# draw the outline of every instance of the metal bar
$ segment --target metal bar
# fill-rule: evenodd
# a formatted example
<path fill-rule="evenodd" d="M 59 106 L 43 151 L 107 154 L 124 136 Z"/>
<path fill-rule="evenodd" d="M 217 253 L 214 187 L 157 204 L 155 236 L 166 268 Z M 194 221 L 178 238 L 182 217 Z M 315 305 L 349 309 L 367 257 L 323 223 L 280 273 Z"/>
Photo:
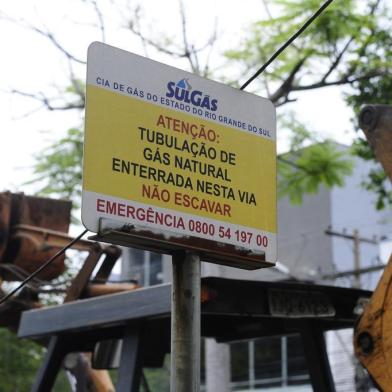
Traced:
<path fill-rule="evenodd" d="M 200 391 L 200 317 L 201 313 L 200 302 L 200 284 L 201 265 L 199 255 L 188 252 L 178 254 L 173 257 L 172 309 L 171 346 L 171 392 L 196 392 Z"/>
<path fill-rule="evenodd" d="M 54 336 L 50 338 L 49 345 L 43 362 L 39 370 L 34 383 L 32 387 L 31 392 L 51 392 L 64 357 L 67 352 L 65 348 L 66 346 L 62 340 L 59 336 Z"/>
<path fill-rule="evenodd" d="M 129 321 L 139 319 L 154 320 L 158 317 L 166 319 L 170 317 L 171 303 L 171 284 L 164 284 L 113 295 L 87 299 L 83 299 L 72 303 L 23 312 L 19 328 L 19 337 L 36 337 L 69 332 L 85 331 L 96 328 L 105 328 L 105 326 L 121 326 Z M 324 293 L 330 300 L 336 311 L 335 316 L 319 320 L 326 329 L 340 328 L 352 326 L 356 318 L 352 310 L 356 305 L 359 298 L 367 298 L 371 295 L 369 291 L 336 287 L 321 286 L 278 282 L 245 281 L 211 277 L 202 279 L 206 297 L 203 307 L 203 314 L 207 317 L 212 314 L 219 317 L 236 316 L 240 321 L 243 317 L 256 316 L 263 319 L 260 323 L 273 326 L 275 334 L 284 333 L 280 320 L 271 316 L 268 301 L 270 289 L 282 289 L 296 296 L 299 290 L 310 296 Z M 227 341 L 232 337 L 234 341 L 240 335 L 248 339 L 252 336 L 263 336 L 256 333 L 249 333 L 246 328 L 242 329 L 236 329 L 232 331 L 224 329 L 221 334 L 211 335 Z M 209 325 L 205 325 L 206 333 Z"/>
<path fill-rule="evenodd" d="M 280 384 L 284 387 L 287 387 L 288 383 L 288 365 L 287 340 L 287 336 L 283 336 L 281 339 L 281 368 L 282 384 Z"/>
<path fill-rule="evenodd" d="M 140 288 L 140 286 L 136 284 L 132 283 L 113 283 L 99 284 L 93 283 L 95 284 L 88 284 L 85 289 L 85 297 L 94 297 L 113 294 L 126 291 L 131 291 Z"/>
<path fill-rule="evenodd" d="M 67 234 L 53 230 L 43 228 L 34 226 L 21 224 L 10 227 L 13 233 L 12 235 L 28 235 L 32 237 L 40 243 L 45 244 L 45 246 L 59 247 L 61 248 L 68 244 L 73 238 Z M 89 251 L 94 244 L 94 242 L 82 239 L 75 243 L 71 248 L 81 251 Z"/>
<path fill-rule="evenodd" d="M 240 254 L 238 248 L 230 244 L 221 244 L 218 246 L 216 242 L 209 240 L 199 238 L 187 237 L 172 237 L 168 240 L 162 235 L 157 233 L 155 234 L 150 231 L 126 232 L 114 230 L 109 230 L 88 238 L 92 240 L 125 246 L 126 247 L 133 247 L 154 252 L 162 252 L 162 249 L 166 249 L 166 252 L 173 255 L 179 252 L 184 252 L 184 249 L 195 253 L 202 254 L 204 261 L 213 262 L 249 270 L 273 266 L 276 264 L 265 261 L 265 252 L 257 253 L 253 252 L 249 253 L 244 249 Z M 110 221 L 111 225 L 114 222 Z"/>
<path fill-rule="evenodd" d="M 162 315 L 169 317 L 170 311 L 170 285 L 160 285 L 155 287 L 147 289 L 140 289 L 133 291 L 95 298 L 85 299 L 62 305 L 35 310 L 23 313 L 18 333 L 20 337 L 36 337 L 60 333 L 69 331 L 73 332 L 95 328 L 110 326 L 118 326 L 125 325 L 127 321 L 134 320 Z"/>
<path fill-rule="evenodd" d="M 114 266 L 121 255 L 121 249 L 117 247 L 113 246 L 109 246 L 104 248 L 105 257 L 99 269 L 94 278 L 94 280 L 97 280 L 102 282 L 107 280 L 109 277 L 111 273 Z"/>
<path fill-rule="evenodd" d="M 127 392 L 138 392 L 141 379 L 141 375 L 142 365 L 140 355 L 140 340 L 138 327 L 133 326 L 125 326 L 120 363 L 120 367 L 118 371 L 118 379 L 116 387 L 116 391 Z"/>
<path fill-rule="evenodd" d="M 249 365 L 248 363 L 249 369 L 249 387 L 254 390 L 255 384 L 255 344 L 254 340 L 250 340 L 248 343 L 248 359 Z"/>
<path fill-rule="evenodd" d="M 316 323 L 314 323 L 310 322 L 303 322 L 301 328 L 301 335 L 307 360 L 311 382 L 314 391 L 321 392 L 335 392 L 335 388 L 329 363 L 323 332 Z"/>
<path fill-rule="evenodd" d="M 65 297 L 64 302 L 68 302 L 73 301 L 79 298 L 83 292 L 86 287 L 95 268 L 99 260 L 103 253 L 103 249 L 98 245 L 100 244 L 95 244 L 95 246 L 91 248 L 91 250 L 82 267 L 75 278 L 73 280 L 71 286 L 67 289 L 67 293 Z"/>

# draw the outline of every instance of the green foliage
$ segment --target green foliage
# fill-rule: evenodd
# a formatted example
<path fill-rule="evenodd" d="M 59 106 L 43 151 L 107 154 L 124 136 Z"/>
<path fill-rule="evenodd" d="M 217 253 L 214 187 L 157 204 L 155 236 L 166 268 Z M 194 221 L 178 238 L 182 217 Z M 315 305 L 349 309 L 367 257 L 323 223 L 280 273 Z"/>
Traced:
<path fill-rule="evenodd" d="M 324 140 L 321 136 L 311 132 L 291 112 L 279 120 L 279 128 L 289 130 L 289 138 L 290 152 L 282 155 L 278 157 L 278 193 L 280 197 L 288 196 L 290 200 L 293 204 L 302 204 L 303 194 L 312 194 L 317 193 L 321 185 L 331 188 L 334 186 L 340 186 L 344 185 L 344 177 L 352 173 L 353 165 L 353 161 L 350 152 L 350 150 L 328 140 Z"/>
<path fill-rule="evenodd" d="M 76 128 L 68 129 L 66 136 L 53 144 L 42 154 L 36 157 L 36 163 L 34 172 L 35 178 L 29 182 L 41 184 L 41 188 L 38 193 L 42 195 L 50 195 L 61 198 L 73 200 L 75 208 L 79 206 L 81 193 L 82 168 L 83 140 L 82 131 Z"/>
<path fill-rule="evenodd" d="M 379 210 L 386 208 L 392 205 L 392 192 L 388 189 L 389 180 L 383 168 L 378 164 L 377 166 L 371 169 L 369 173 L 368 178 L 362 181 L 362 186 L 366 189 L 372 192 L 377 196 L 376 203 L 376 208 Z M 375 155 L 369 146 L 366 140 L 359 138 L 355 142 L 352 147 L 352 153 L 357 156 L 361 157 L 362 159 L 370 161 L 375 159 Z"/>
<path fill-rule="evenodd" d="M 320 186 L 323 185 L 328 188 L 344 185 L 344 177 L 352 173 L 353 162 L 347 155 L 346 151 L 340 151 L 337 144 L 330 142 L 315 144 L 300 150 L 285 155 L 278 160 L 279 183 L 278 188 L 280 197 L 287 196 L 293 204 L 301 204 L 304 194 L 313 194 L 318 192 Z"/>
<path fill-rule="evenodd" d="M 30 390 L 32 384 L 42 359 L 43 349 L 39 346 L 29 341 L 21 340 L 16 337 L 16 335 L 3 328 L 0 328 L 0 390 L 3 392 L 22 392 Z"/>
<path fill-rule="evenodd" d="M 31 390 L 36 374 L 42 362 L 45 349 L 36 343 L 26 340 L 21 340 L 13 333 L 3 328 L 0 328 L 0 392 L 23 392 Z M 56 383 L 55 392 L 70 392 L 69 384 L 64 377 L 59 377 Z"/>
<path fill-rule="evenodd" d="M 350 94 L 346 94 L 346 100 L 354 109 L 357 116 L 362 105 L 367 104 L 392 104 L 392 75 L 390 71 L 392 63 L 392 38 L 390 32 L 390 23 L 383 22 L 370 27 L 370 34 L 367 38 L 366 43 L 358 53 L 358 57 L 355 63 L 355 67 L 363 74 L 373 74 L 375 69 L 379 69 L 383 71 L 371 78 L 361 78 L 353 83 L 353 89 Z M 383 209 L 392 206 L 392 193 L 389 189 L 389 180 L 381 166 L 370 171 L 368 178 L 363 181 L 363 187 L 377 195 L 376 206 L 377 209 Z M 353 147 L 353 152 L 364 159 L 371 160 L 375 158 L 368 143 L 363 138 L 358 138 Z M 387 10 L 384 14 L 388 15 Z"/>
<path fill-rule="evenodd" d="M 384 170 L 380 166 L 379 168 L 371 169 L 369 173 L 368 179 L 363 181 L 362 184 L 364 188 L 375 193 L 377 197 L 376 206 L 377 209 L 380 210 L 392 205 L 392 192 L 388 191 L 388 189 L 385 185 L 389 180 Z"/>
<path fill-rule="evenodd" d="M 362 183 L 362 187 L 376 195 L 376 209 L 381 210 L 392 206 L 392 193 L 390 190 L 389 179 L 380 164 L 378 164 L 369 171 L 367 178 L 363 179 Z M 352 153 L 357 156 L 365 160 L 370 161 L 375 160 L 375 155 L 373 151 L 370 147 L 367 141 L 362 138 L 358 138 L 352 146 Z"/>
<path fill-rule="evenodd" d="M 347 62 L 343 64 L 337 63 L 333 68 L 331 74 L 327 74 L 337 57 L 348 41 L 352 41 L 350 46 L 347 50 L 348 57 L 360 47 L 364 38 L 363 34 L 367 27 L 375 23 L 375 17 L 369 14 L 368 9 L 361 9 L 354 0 L 347 0 L 343 2 L 336 2 L 329 6 L 295 42 L 283 52 L 261 77 L 260 81 L 272 83 L 272 87 L 276 89 L 295 71 L 295 78 L 283 96 L 275 97 L 271 94 L 277 104 L 284 102 L 286 95 L 298 88 L 315 84 L 320 82 L 324 76 L 338 78 L 347 70 Z M 306 20 L 319 8 L 320 4 L 319 0 L 279 0 L 274 2 L 273 10 L 279 16 L 260 21 L 251 27 L 247 37 L 241 42 L 240 49 L 226 52 L 226 56 L 232 61 L 237 61 L 238 65 L 246 70 L 257 68 L 268 58 L 303 25 Z M 327 84 L 327 77 L 323 82 Z"/>
<path fill-rule="evenodd" d="M 150 392 L 170 392 L 170 355 L 166 355 L 165 358 L 164 363 L 162 368 L 146 368 L 143 370 Z"/>
<path fill-rule="evenodd" d="M 351 89 L 346 94 L 346 101 L 357 111 L 363 103 L 391 103 L 392 93 L 392 77 L 388 71 L 392 63 L 392 39 L 390 33 L 391 19 L 385 0 L 365 0 L 360 2 L 353 0 L 333 2 L 294 43 L 286 49 L 254 85 L 279 106 L 291 101 L 294 93 L 330 86 L 345 85 Z M 285 164 L 283 156 L 279 163 L 280 195 L 288 195 L 292 201 L 300 202 L 303 193 L 315 193 L 321 184 L 329 187 L 342 185 L 344 176 L 351 173 L 352 164 L 349 152 L 339 151 L 329 142 L 310 147 L 310 143 L 321 143 L 322 139 L 314 137 L 312 132 L 288 116 L 286 124 L 291 130 L 291 145 L 293 153 Z M 320 0 L 275 0 L 269 10 L 276 16 L 255 23 L 249 30 L 239 49 L 226 52 L 226 56 L 230 63 L 236 65 L 239 73 L 250 74 L 268 59 L 320 6 Z M 35 180 L 43 183 L 40 193 L 79 200 L 81 188 L 82 131 L 71 128 L 66 137 L 51 146 L 49 150 L 37 158 Z M 365 188 L 374 192 L 378 195 L 377 208 L 388 206 L 392 197 L 386 190 L 384 177 L 372 171 L 369 175 L 369 180 L 364 183 Z M 80 80 L 74 80 L 67 93 L 79 95 L 84 86 Z M 355 146 L 354 152 L 363 157 L 372 155 L 369 148 L 360 140 L 361 150 Z"/>
<path fill-rule="evenodd" d="M 391 13 L 385 0 L 367 0 L 361 1 L 347 0 L 333 2 L 294 43 L 282 53 L 260 78 L 258 88 L 263 95 L 269 95 L 270 99 L 278 106 L 291 101 L 294 93 L 330 86 L 347 86 L 345 93 L 346 100 L 357 116 L 361 105 L 371 103 L 392 104 L 392 75 L 389 71 L 392 65 Z M 239 50 L 233 50 L 226 53 L 228 59 L 237 63 L 245 72 L 250 74 L 268 59 L 320 6 L 320 0 L 276 0 L 270 7 L 270 12 L 280 16 L 266 19 L 254 24 L 241 44 Z M 291 199 L 299 202 L 301 192 L 313 191 L 318 180 L 327 183 L 336 180 L 335 186 L 341 183 L 340 175 L 329 175 L 327 179 L 317 175 L 306 180 L 304 175 L 312 176 L 313 170 L 301 170 L 296 174 L 295 167 L 281 169 L 282 194 L 289 194 Z M 369 174 L 368 179 L 364 181 L 363 186 L 377 195 L 376 208 L 384 208 L 391 204 L 392 195 L 388 190 L 388 181 L 381 169 L 374 169 Z M 368 160 L 374 158 L 367 143 L 359 138 L 354 147 L 354 154 Z M 299 139 L 313 141 L 310 133 L 293 127 L 292 131 Z M 308 161 L 306 163 L 320 165 L 320 162 Z M 341 165 L 337 164 L 334 169 L 339 170 Z M 342 169 L 347 170 L 344 163 Z M 295 187 L 290 191 L 289 186 Z M 296 143 L 293 139 L 294 149 Z"/>

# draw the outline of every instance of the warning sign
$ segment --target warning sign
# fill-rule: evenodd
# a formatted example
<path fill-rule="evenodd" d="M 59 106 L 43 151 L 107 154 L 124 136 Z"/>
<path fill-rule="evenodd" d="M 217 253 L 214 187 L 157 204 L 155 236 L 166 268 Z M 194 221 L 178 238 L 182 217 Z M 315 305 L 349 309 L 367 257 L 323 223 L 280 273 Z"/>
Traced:
<path fill-rule="evenodd" d="M 270 101 L 100 43 L 93 43 L 88 51 L 86 122 L 84 152 L 82 218 L 84 225 L 91 231 L 99 233 L 102 228 L 102 221 L 112 222 L 117 230 L 123 225 L 147 232 L 151 231 L 153 237 L 160 233 L 167 239 L 182 237 L 184 243 L 198 239 L 206 240 L 205 244 L 227 244 L 235 252 L 251 254 L 265 262 L 274 263 L 276 259 L 276 157 L 275 110 Z"/>

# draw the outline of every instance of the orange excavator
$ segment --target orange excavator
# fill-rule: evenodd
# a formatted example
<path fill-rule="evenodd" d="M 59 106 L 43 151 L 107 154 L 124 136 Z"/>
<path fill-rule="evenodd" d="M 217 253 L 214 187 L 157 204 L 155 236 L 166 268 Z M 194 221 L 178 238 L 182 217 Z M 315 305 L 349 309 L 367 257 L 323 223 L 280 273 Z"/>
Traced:
<path fill-rule="evenodd" d="M 392 254 L 380 280 L 370 300 L 356 326 L 354 336 L 354 347 L 356 356 L 368 372 L 379 389 L 383 391 L 392 391 Z M 388 177 L 392 182 L 392 106 L 386 105 L 367 105 L 360 111 L 359 124 L 363 130 L 370 145 L 377 159 L 382 165 Z"/>

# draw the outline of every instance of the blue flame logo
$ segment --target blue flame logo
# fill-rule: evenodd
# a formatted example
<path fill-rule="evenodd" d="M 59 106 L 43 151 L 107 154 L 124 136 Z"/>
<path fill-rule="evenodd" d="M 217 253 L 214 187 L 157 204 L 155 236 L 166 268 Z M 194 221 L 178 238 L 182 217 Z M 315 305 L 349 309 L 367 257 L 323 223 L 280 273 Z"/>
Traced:
<path fill-rule="evenodd" d="M 166 97 L 175 99 L 178 101 L 183 102 L 212 111 L 216 111 L 218 107 L 218 99 L 211 99 L 209 95 L 202 92 L 198 90 L 194 90 L 189 82 L 189 79 L 185 78 L 178 81 L 177 83 L 172 81 L 168 82 L 167 87 Z"/>

